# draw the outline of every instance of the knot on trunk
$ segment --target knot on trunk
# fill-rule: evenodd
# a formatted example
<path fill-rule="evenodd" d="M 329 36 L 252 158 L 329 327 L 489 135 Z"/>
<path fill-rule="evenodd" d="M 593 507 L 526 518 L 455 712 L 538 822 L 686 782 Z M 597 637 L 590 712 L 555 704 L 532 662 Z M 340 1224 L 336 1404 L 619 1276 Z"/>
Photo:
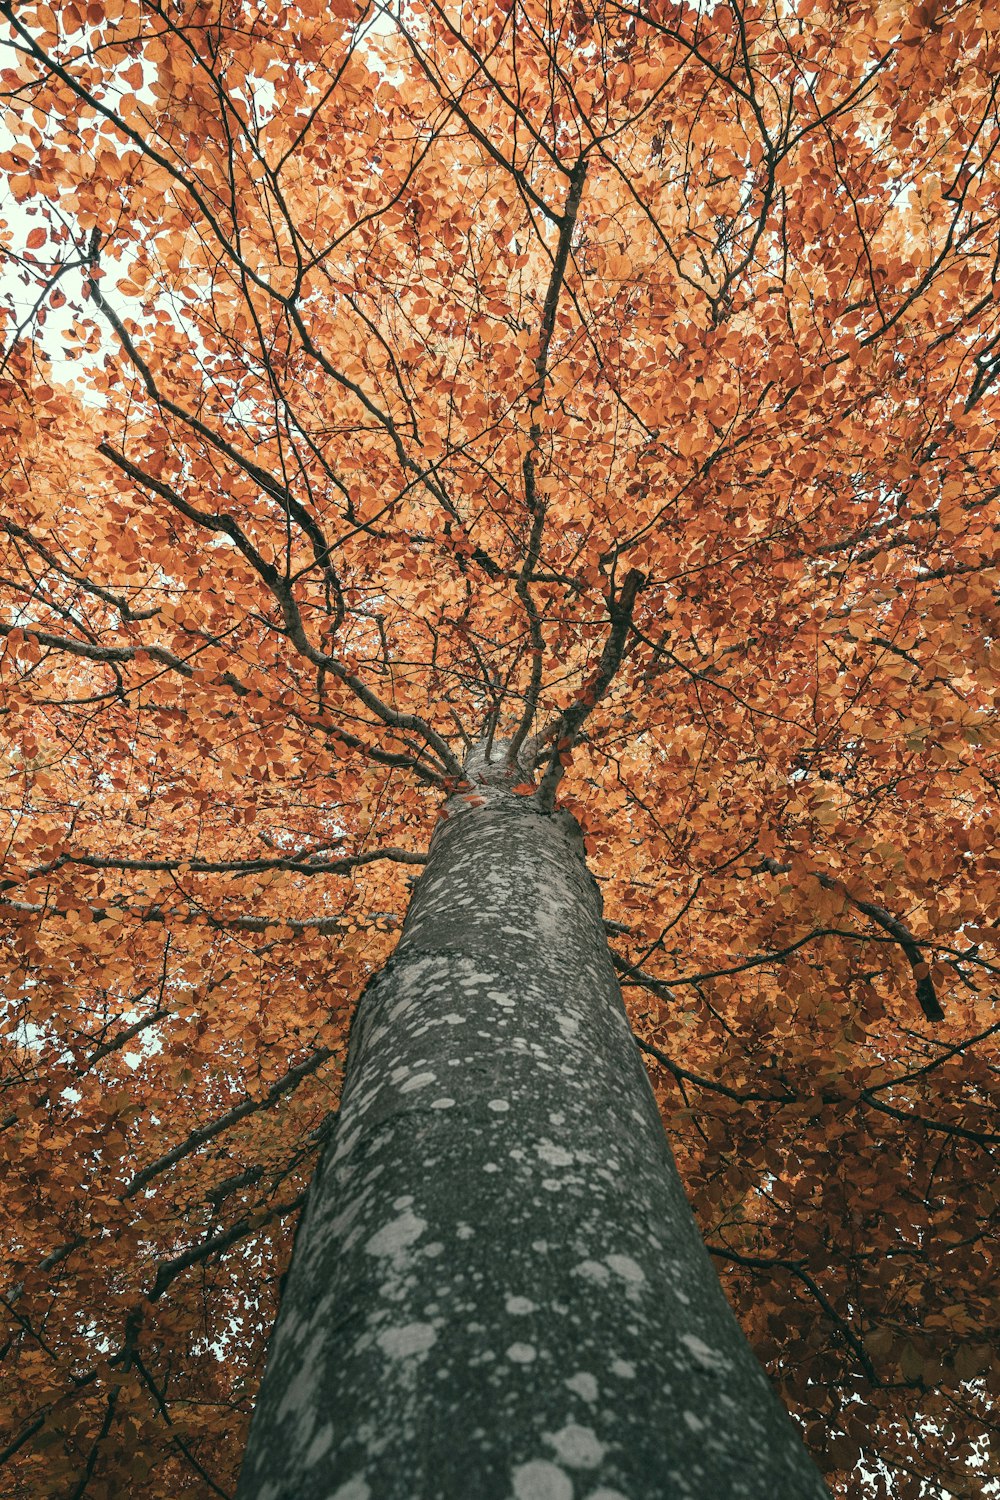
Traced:
<path fill-rule="evenodd" d="M 519 755 L 512 759 L 509 752 L 510 740 L 489 742 L 482 740 L 468 751 L 463 764 L 464 777 L 472 790 L 484 792 L 489 790 L 512 792 L 517 788 L 523 788 L 524 795 L 535 788 L 530 767 Z"/>

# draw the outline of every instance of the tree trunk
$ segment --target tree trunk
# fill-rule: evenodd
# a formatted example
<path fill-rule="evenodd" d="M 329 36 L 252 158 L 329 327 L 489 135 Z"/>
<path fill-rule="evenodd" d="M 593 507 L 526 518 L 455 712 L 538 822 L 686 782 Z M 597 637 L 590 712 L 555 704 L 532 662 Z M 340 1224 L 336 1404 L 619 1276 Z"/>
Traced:
<path fill-rule="evenodd" d="M 438 827 L 396 951 L 362 997 L 353 1029 L 340 1118 L 310 1191 L 273 1339 L 237 1494 L 244 1500 L 729 1500 L 809 1500 L 829 1494 L 746 1342 L 725 1300 L 680 1185 L 651 1089 L 627 1023 L 578 826 L 568 813 L 542 814 L 531 800 L 487 787 L 483 797 L 452 798 Z"/>

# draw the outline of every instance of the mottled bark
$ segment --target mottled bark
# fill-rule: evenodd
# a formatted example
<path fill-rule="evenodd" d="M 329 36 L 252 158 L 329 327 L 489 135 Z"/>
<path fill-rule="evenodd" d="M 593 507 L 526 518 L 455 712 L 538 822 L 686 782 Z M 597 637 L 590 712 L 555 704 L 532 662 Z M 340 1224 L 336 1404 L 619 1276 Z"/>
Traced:
<path fill-rule="evenodd" d="M 529 800 L 487 787 L 484 806 L 453 797 L 438 827 L 397 950 L 362 998 L 353 1032 L 341 1116 L 312 1188 L 272 1344 L 238 1493 L 239 1500 L 747 1500 L 817 1500 L 828 1493 L 727 1306 L 679 1183 L 649 1083 L 629 1031 L 578 829 L 568 813 L 540 814 Z"/>

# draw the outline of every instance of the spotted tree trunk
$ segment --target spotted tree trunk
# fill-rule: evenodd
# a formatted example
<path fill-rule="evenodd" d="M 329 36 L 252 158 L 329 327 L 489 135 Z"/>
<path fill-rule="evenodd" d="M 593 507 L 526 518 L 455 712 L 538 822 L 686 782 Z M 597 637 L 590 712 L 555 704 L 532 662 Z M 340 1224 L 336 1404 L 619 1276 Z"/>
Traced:
<path fill-rule="evenodd" d="M 481 796 L 451 799 L 438 826 L 395 953 L 364 994 L 353 1028 L 341 1115 L 308 1197 L 244 1462 L 238 1500 L 708 1500 L 810 1500 L 828 1493 L 746 1343 L 723 1295 L 682 1190 L 644 1068 L 629 1031 L 578 826 L 566 812 L 542 813 L 531 799 L 488 787 Z"/>

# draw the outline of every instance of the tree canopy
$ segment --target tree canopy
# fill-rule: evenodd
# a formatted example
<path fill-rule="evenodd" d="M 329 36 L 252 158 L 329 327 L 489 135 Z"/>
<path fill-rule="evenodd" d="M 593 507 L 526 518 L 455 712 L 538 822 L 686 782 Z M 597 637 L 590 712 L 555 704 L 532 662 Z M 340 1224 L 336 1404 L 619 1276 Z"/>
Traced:
<path fill-rule="evenodd" d="M 3 366 L 0 404 L 2 1152 L 4 1492 L 18 1497 L 231 1494 L 295 1220 L 340 1082 L 351 1008 L 392 947 L 443 796 L 460 788 L 464 750 L 484 733 L 534 745 L 544 786 L 581 820 L 627 1000 L 692 1204 L 747 1334 L 837 1494 L 859 1498 L 983 1494 L 1000 1365 L 995 1350 L 996 1117 L 1000 566 L 1000 10 L 986 0 L 751 0 L 747 3 L 352 0 L 23 0 L 0 4 Z"/>

